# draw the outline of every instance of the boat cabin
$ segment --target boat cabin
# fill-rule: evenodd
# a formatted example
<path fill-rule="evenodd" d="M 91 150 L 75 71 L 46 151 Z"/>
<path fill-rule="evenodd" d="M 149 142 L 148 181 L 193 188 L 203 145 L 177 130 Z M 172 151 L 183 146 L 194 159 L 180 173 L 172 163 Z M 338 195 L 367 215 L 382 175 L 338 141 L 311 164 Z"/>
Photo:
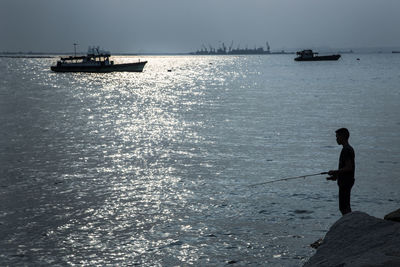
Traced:
<path fill-rule="evenodd" d="M 319 53 L 315 53 L 311 50 L 302 50 L 304 51 L 300 51 L 295 54 L 299 55 L 299 56 L 304 59 L 313 58 L 315 54 L 316 55 Z"/>
<path fill-rule="evenodd" d="M 111 56 L 110 52 L 99 50 L 99 48 L 92 47 L 94 48 L 89 47 L 88 51 L 86 56 L 77 56 L 61 57 L 60 61 L 57 62 L 57 66 L 72 65 L 72 64 L 76 66 L 79 65 L 86 66 L 95 65 L 99 65 L 103 66 L 108 65 L 112 65 L 115 63 L 112 61 L 110 61 L 110 56 Z"/>

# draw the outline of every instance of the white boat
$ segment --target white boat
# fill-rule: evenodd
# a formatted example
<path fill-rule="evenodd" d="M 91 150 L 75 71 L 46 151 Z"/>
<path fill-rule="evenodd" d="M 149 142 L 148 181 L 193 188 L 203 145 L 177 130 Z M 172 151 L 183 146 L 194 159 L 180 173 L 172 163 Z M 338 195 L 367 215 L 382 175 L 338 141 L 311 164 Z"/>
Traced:
<path fill-rule="evenodd" d="M 140 61 L 131 63 L 117 64 L 110 60 L 111 54 L 107 51 L 103 51 L 98 48 L 93 48 L 89 47 L 88 52 L 86 56 L 75 56 L 63 57 L 59 60 L 55 66 L 51 66 L 51 70 L 57 72 L 142 72 L 145 65 L 146 65 L 147 61 Z"/>

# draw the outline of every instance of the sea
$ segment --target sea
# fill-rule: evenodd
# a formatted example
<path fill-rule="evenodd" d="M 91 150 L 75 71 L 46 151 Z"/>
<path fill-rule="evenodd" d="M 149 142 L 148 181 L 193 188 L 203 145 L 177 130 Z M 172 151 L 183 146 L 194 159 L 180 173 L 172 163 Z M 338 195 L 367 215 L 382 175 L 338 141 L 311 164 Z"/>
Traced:
<path fill-rule="evenodd" d="M 142 73 L 55 73 L 49 70 L 58 58 L 0 58 L 0 266 L 302 266 L 316 251 L 309 245 L 322 237 L 341 216 L 338 208 L 338 185 L 321 175 L 270 183 L 265 182 L 323 172 L 337 168 L 341 147 L 336 143 L 335 130 L 344 126 L 350 130 L 350 143 L 356 152 L 356 181 L 352 193 L 352 208 L 380 218 L 400 207 L 400 54 L 354 54 L 343 54 L 339 61 L 294 62 L 294 55 L 204 56 L 140 56 L 140 60 L 149 61 Z M 138 56 L 118 56 L 113 59 L 117 63 L 137 61 Z"/>

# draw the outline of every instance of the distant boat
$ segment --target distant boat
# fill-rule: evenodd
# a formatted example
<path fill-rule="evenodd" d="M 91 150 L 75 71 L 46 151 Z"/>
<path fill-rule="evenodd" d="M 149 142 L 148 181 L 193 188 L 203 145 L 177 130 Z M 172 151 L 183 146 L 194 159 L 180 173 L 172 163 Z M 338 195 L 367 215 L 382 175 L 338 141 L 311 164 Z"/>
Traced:
<path fill-rule="evenodd" d="M 97 48 L 89 48 L 86 56 L 75 56 L 63 57 L 59 60 L 55 66 L 51 66 L 51 70 L 57 72 L 142 72 L 145 65 L 146 65 L 147 61 L 140 61 L 132 63 L 116 64 L 112 61 L 110 61 L 111 54 L 107 51 L 102 51 Z"/>
<path fill-rule="evenodd" d="M 298 57 L 297 57 L 293 60 L 298 61 L 317 61 L 334 60 L 338 60 L 341 56 L 340 54 L 323 56 L 315 56 L 319 54 L 317 53 L 315 53 L 311 50 L 305 50 L 295 53 L 300 56 Z"/>
<path fill-rule="evenodd" d="M 392 53 L 400 53 L 400 51 L 392 51 Z"/>

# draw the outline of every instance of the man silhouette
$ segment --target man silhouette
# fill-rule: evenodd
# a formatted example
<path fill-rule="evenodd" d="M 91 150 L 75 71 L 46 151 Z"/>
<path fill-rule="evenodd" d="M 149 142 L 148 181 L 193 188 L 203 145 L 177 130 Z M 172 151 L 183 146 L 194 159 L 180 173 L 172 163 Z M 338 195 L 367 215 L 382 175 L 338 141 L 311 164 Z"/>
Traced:
<path fill-rule="evenodd" d="M 350 134 L 347 128 L 341 128 L 336 131 L 336 139 L 338 144 L 343 146 L 340 154 L 339 161 L 339 166 L 337 170 L 331 170 L 327 173 L 331 176 L 326 179 L 330 180 L 337 181 L 339 189 L 339 208 L 343 216 L 351 211 L 350 201 L 351 189 L 354 184 L 355 180 L 354 176 L 355 172 L 355 154 L 353 149 L 350 145 L 348 141 Z"/>

